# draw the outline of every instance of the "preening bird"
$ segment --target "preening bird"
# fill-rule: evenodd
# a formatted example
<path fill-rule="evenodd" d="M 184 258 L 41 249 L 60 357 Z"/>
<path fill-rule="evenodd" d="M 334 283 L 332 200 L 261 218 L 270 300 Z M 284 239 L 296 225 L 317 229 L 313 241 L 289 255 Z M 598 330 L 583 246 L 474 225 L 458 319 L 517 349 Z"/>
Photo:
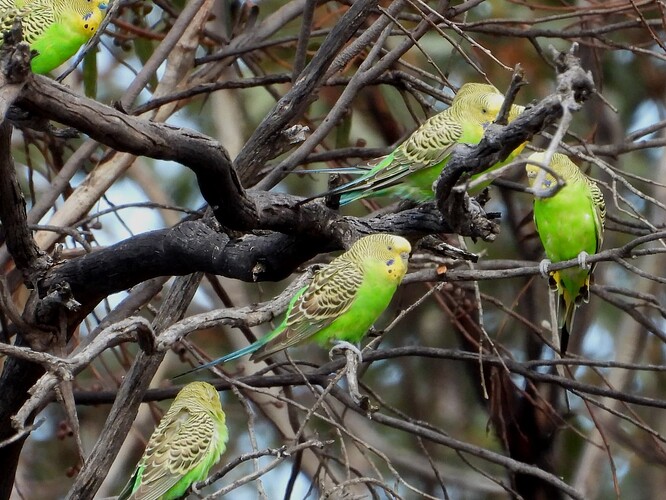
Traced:
<path fill-rule="evenodd" d="M 343 205 L 365 197 L 389 195 L 397 197 L 407 198 L 420 202 L 434 199 L 433 185 L 446 165 L 453 147 L 458 143 L 476 144 L 480 142 L 487 126 L 496 119 L 504 101 L 504 96 L 493 85 L 474 83 L 467 83 L 462 86 L 454 98 L 450 107 L 427 120 L 390 154 L 376 160 L 375 164 L 354 169 L 339 169 L 342 171 L 362 174 L 357 178 L 324 194 L 326 195 L 341 194 L 340 204 Z M 512 152 L 504 162 L 493 165 L 489 171 L 509 162 L 522 151 L 524 143 Z M 524 106 L 512 105 L 508 117 L 510 123 L 524 110 Z M 329 169 L 334 173 L 337 169 Z"/>
<path fill-rule="evenodd" d="M 32 71 L 39 74 L 48 73 L 74 55 L 82 45 L 90 39 L 98 29 L 106 13 L 108 0 L 0 0 L 0 28 L 4 32 L 11 28 L 16 17 L 22 20 L 23 38 L 32 48 L 40 53 L 31 60 Z"/>
<path fill-rule="evenodd" d="M 194 372 L 250 354 L 252 360 L 260 361 L 284 349 L 312 339 L 322 345 L 341 341 L 346 344 L 359 342 L 378 317 L 388 306 L 398 286 L 406 273 L 411 246 L 407 240 L 399 236 L 387 234 L 373 234 L 359 239 L 346 251 L 317 272 L 310 283 L 299 290 L 291 300 L 284 320 L 277 328 L 251 345 L 205 364 L 183 374 Z"/>
<path fill-rule="evenodd" d="M 605 204 L 603 195 L 596 182 L 582 173 L 577 165 L 564 154 L 555 153 L 550 163 L 550 168 L 567 183 L 554 196 L 545 198 L 536 197 L 534 201 L 534 221 L 547 257 L 552 263 L 578 258 L 580 266 L 549 272 L 551 287 L 557 289 L 559 297 L 559 326 L 561 330 L 561 355 L 566 353 L 576 308 L 580 303 L 589 301 L 589 287 L 594 267 L 586 264 L 586 258 L 598 252 L 602 246 L 605 215 Z M 528 162 L 543 162 L 545 153 L 536 153 L 529 156 L 526 168 L 529 185 L 533 188 L 541 167 Z M 557 180 L 550 173 L 546 173 L 541 189 L 550 188 Z M 540 267 L 545 268 L 549 262 L 545 260 Z"/>
<path fill-rule="evenodd" d="M 201 381 L 188 384 L 181 390 L 151 436 L 141 459 L 129 482 L 119 496 L 119 500 L 170 500 L 180 498 L 192 483 L 205 479 L 212 466 L 218 462 L 221 455 L 225 450 L 228 437 L 225 414 L 222 410 L 218 393 L 212 385 Z"/>

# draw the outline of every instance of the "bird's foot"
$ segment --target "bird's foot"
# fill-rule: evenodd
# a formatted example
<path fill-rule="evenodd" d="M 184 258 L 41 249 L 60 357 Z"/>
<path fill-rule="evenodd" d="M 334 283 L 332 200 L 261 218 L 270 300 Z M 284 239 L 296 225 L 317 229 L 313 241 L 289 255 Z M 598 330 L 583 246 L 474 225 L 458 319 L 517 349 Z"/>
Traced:
<path fill-rule="evenodd" d="M 362 354 L 359 348 L 352 344 L 346 341 L 337 341 L 333 347 L 329 352 L 329 356 L 333 357 L 334 352 L 342 350 L 346 358 L 346 363 L 345 367 L 347 380 L 350 396 L 354 402 L 359 405 L 364 409 L 372 407 L 367 396 L 362 395 L 359 389 L 358 378 L 358 368 L 362 361 Z"/>
<path fill-rule="evenodd" d="M 577 258 L 579 266 L 582 268 L 580 269 L 586 270 L 590 269 L 590 265 L 587 261 L 587 257 L 588 259 L 589 255 L 587 252 L 583 251 L 581 252 L 580 252 Z"/>
<path fill-rule="evenodd" d="M 332 359 L 335 353 L 339 351 L 350 351 L 355 354 L 358 360 L 358 364 L 362 362 L 362 353 L 360 349 L 356 346 L 346 341 L 339 340 L 335 342 L 333 346 L 329 352 L 329 357 Z"/>
<path fill-rule="evenodd" d="M 553 263 L 548 259 L 543 259 L 539 264 L 539 270 L 542 276 L 543 277 L 547 279 L 549 278 L 549 272 L 548 270 L 549 266 Z"/>

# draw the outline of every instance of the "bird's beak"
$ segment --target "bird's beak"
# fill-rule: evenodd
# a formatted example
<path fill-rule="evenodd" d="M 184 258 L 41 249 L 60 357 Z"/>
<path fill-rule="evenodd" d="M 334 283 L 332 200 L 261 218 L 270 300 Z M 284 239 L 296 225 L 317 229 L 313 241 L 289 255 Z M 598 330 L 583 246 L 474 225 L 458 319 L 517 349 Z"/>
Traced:
<path fill-rule="evenodd" d="M 400 255 L 401 259 L 406 262 L 408 261 L 409 257 L 409 252 L 402 252 Z"/>

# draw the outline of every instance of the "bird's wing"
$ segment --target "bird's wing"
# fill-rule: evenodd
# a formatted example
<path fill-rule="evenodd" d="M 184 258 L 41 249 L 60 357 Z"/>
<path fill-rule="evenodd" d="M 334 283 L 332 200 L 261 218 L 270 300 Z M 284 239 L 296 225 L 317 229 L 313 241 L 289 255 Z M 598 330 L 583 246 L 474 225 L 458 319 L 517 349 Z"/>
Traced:
<path fill-rule="evenodd" d="M 399 183 L 405 177 L 414 172 L 435 166 L 445 160 L 462 135 L 463 131 L 462 126 L 450 117 L 448 113 L 445 111 L 430 118 L 393 152 L 390 163 L 375 172 L 372 178 L 372 189 L 377 190 L 387 188 Z"/>
<path fill-rule="evenodd" d="M 597 239 L 596 252 L 599 252 L 602 246 L 606 212 L 606 207 L 602 192 L 595 181 L 585 176 L 585 180 L 589 187 L 591 199 L 595 214 L 595 224 Z"/>
<path fill-rule="evenodd" d="M 369 165 L 371 170 L 359 178 L 332 190 L 328 194 L 344 193 L 353 191 L 376 192 L 400 184 L 403 178 L 414 172 L 434 166 L 445 160 L 463 133 L 462 125 L 452 118 L 448 109 L 429 119 L 389 155 L 379 158 Z"/>
<path fill-rule="evenodd" d="M 21 18 L 23 35 L 23 40 L 31 44 L 49 27 L 55 23 L 53 8 L 40 2 L 35 2 L 29 4 L 4 10 L 0 8 L 0 23 L 3 31 L 9 30 L 17 17 Z"/>
<path fill-rule="evenodd" d="M 156 434 L 154 443 L 150 443 L 141 464 L 144 468 L 141 480 L 141 485 L 130 498 L 138 500 L 157 500 L 163 495 L 188 473 L 203 461 L 209 452 L 215 430 L 214 421 L 204 412 L 192 412 L 184 406 L 171 418 L 160 423 Z M 207 441 L 204 447 L 202 441 Z"/>
<path fill-rule="evenodd" d="M 338 317 L 348 311 L 356 297 L 363 280 L 363 272 L 356 264 L 349 261 L 336 259 L 316 274 L 307 289 L 298 299 L 287 318 L 286 328 L 280 336 L 279 350 L 298 344 L 329 325 Z"/>
<path fill-rule="evenodd" d="M 429 119 L 418 129 L 398 148 L 399 152 L 396 156 L 396 162 L 408 164 L 409 170 L 414 171 L 433 166 L 441 162 L 449 155 L 452 148 L 460 139 L 463 133 L 463 126 L 453 118 L 449 112 L 450 108 Z"/>

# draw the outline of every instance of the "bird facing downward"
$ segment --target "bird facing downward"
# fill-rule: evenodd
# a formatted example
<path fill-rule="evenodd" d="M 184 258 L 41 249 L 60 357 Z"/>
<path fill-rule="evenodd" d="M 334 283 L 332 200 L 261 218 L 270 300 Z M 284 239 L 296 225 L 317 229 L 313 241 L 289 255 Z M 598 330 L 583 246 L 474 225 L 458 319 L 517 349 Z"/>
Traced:
<path fill-rule="evenodd" d="M 594 266 L 588 266 L 585 261 L 586 257 L 597 253 L 602 246 L 605 215 L 605 205 L 602 192 L 594 181 L 582 173 L 576 164 L 563 154 L 555 153 L 550 163 L 550 168 L 567 183 L 552 197 L 543 198 L 536 197 L 534 201 L 534 221 L 547 257 L 552 263 L 578 258 L 581 267 L 569 268 L 549 273 L 551 287 L 557 289 L 560 298 L 559 315 L 559 326 L 561 330 L 561 354 L 565 355 L 573 323 L 575 309 L 580 303 L 589 301 L 589 287 Z M 530 187 L 534 187 L 540 168 L 529 161 L 544 162 L 544 153 L 536 153 L 529 156 L 526 170 Z M 541 189 L 550 188 L 557 179 L 547 172 Z"/>
<path fill-rule="evenodd" d="M 30 61 L 33 72 L 40 74 L 48 73 L 74 55 L 97 31 L 106 13 L 108 5 L 107 0 L 0 0 L 0 28 L 4 32 L 11 28 L 16 18 L 20 18 L 22 22 L 23 38 L 39 54 Z"/>
<path fill-rule="evenodd" d="M 374 234 L 358 239 L 349 250 L 315 273 L 312 282 L 300 289 L 290 301 L 285 318 L 277 328 L 251 345 L 205 364 L 183 374 L 207 368 L 252 353 L 251 359 L 259 361 L 289 347 L 312 339 L 322 345 L 337 341 L 356 343 L 360 341 L 370 327 L 386 308 L 405 274 L 411 246 L 407 240 L 399 236 L 387 234 Z"/>
<path fill-rule="evenodd" d="M 319 196 L 341 194 L 340 203 L 343 205 L 365 197 L 388 195 L 407 198 L 420 202 L 434 199 L 433 185 L 448 162 L 451 152 L 455 145 L 460 143 L 475 144 L 480 142 L 488 125 L 496 119 L 504 102 L 504 96 L 493 85 L 474 83 L 467 83 L 462 86 L 454 98 L 450 107 L 427 120 L 389 155 L 378 159 L 376 164 L 367 168 L 359 167 L 353 173 L 361 174 L 360 177 Z M 509 112 L 508 121 L 512 121 L 525 109 L 520 105 L 512 105 Z M 493 165 L 489 171 L 511 161 L 523 150 L 523 143 L 503 162 Z M 349 168 L 340 170 L 349 173 Z M 330 169 L 333 174 L 337 169 Z"/>
<path fill-rule="evenodd" d="M 151 436 L 141 459 L 129 482 L 119 496 L 119 500 L 170 500 L 180 498 L 192 483 L 205 479 L 211 467 L 218 462 L 221 455 L 225 450 L 228 436 L 224 413 L 221 406 L 218 392 L 213 386 L 205 382 L 191 382 L 181 390 Z"/>

